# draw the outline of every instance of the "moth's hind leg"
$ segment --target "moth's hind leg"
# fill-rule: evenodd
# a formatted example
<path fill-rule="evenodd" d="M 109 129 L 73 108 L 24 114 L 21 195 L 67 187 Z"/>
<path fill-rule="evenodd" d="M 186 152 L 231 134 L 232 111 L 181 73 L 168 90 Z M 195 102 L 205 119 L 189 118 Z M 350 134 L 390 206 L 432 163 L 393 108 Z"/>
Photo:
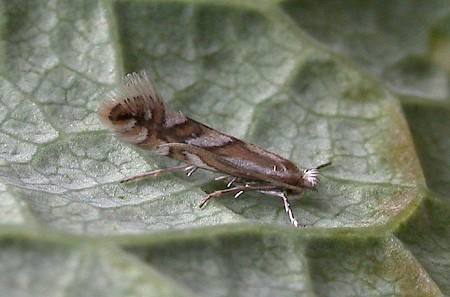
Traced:
<path fill-rule="evenodd" d="M 197 168 L 197 167 L 190 165 L 183 165 L 179 166 L 176 166 L 168 168 L 161 169 L 157 169 L 149 172 L 145 172 L 141 174 L 136 175 L 129 178 L 124 179 L 119 182 L 121 183 L 126 183 L 137 180 L 152 176 L 156 176 L 170 172 L 177 171 L 188 171 L 186 176 L 189 176 L 198 169 Z"/>

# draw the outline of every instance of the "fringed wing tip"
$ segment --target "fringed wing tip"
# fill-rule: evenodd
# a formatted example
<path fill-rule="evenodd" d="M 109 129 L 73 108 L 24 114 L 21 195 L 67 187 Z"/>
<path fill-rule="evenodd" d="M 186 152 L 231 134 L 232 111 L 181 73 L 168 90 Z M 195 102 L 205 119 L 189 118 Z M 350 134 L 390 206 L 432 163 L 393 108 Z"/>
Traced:
<path fill-rule="evenodd" d="M 115 94 L 121 97 L 127 97 L 142 96 L 155 101 L 162 102 L 162 99 L 157 90 L 154 82 L 144 69 L 138 73 L 134 72 L 130 73 L 125 76 L 122 83 L 119 94 Z"/>
<path fill-rule="evenodd" d="M 112 110 L 117 106 L 118 102 L 115 96 L 112 96 L 112 92 L 111 94 L 109 94 L 107 98 L 101 103 L 97 113 L 99 119 L 101 123 L 110 129 L 114 129 L 114 123 L 111 121 L 110 116 Z"/>
<path fill-rule="evenodd" d="M 124 77 L 120 86 L 115 90 L 111 92 L 100 106 L 98 111 L 98 115 L 101 122 L 110 129 L 114 130 L 118 129 L 115 122 L 118 114 L 129 114 L 133 117 L 141 113 L 146 113 L 150 116 L 155 109 L 159 110 L 164 109 L 164 104 L 161 97 L 157 91 L 154 83 L 145 70 L 143 70 L 138 73 L 134 72 L 128 74 Z"/>

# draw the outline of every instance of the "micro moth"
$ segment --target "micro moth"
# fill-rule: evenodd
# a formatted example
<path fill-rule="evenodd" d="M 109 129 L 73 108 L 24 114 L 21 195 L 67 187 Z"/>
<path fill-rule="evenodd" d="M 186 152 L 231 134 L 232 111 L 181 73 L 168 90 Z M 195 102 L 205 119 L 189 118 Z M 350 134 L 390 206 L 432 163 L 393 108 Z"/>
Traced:
<path fill-rule="evenodd" d="M 199 168 L 223 174 L 215 180 L 222 179 L 227 180 L 227 188 L 215 191 L 207 195 L 199 206 L 202 207 L 211 199 L 230 193 L 237 197 L 245 192 L 254 191 L 276 196 L 281 198 L 284 204 L 284 208 L 292 224 L 297 227 L 299 223 L 295 217 L 289 203 L 287 194 L 300 195 L 306 188 L 315 190 L 320 180 L 319 169 L 332 164 L 326 163 L 314 168 L 301 170 L 289 160 L 283 158 L 278 155 L 223 133 L 185 116 L 180 112 L 175 112 L 167 108 L 155 85 L 146 72 L 127 74 L 120 88 L 110 94 L 102 104 L 99 110 L 99 119 L 123 141 L 147 150 L 151 150 L 156 154 L 169 157 L 187 164 L 170 168 L 154 170 L 121 181 L 122 183 L 150 176 L 155 176 L 172 171 L 185 170 L 189 176 Z"/>

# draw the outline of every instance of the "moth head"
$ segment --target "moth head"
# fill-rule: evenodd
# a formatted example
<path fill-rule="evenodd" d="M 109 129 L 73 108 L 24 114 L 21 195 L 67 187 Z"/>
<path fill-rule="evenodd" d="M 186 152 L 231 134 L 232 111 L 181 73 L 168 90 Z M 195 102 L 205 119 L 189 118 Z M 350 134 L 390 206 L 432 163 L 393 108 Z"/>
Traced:
<path fill-rule="evenodd" d="M 321 179 L 321 175 L 319 173 L 319 169 L 331 165 L 331 163 L 329 162 L 324 164 L 320 165 L 315 168 L 308 169 L 304 169 L 302 172 L 302 179 L 301 177 L 302 183 L 302 187 L 306 188 L 315 189 Z"/>
<path fill-rule="evenodd" d="M 304 187 L 309 188 L 315 188 L 319 182 L 321 177 L 319 174 L 318 170 L 315 168 L 311 168 L 313 169 L 307 169 L 303 170 L 302 179 Z"/>

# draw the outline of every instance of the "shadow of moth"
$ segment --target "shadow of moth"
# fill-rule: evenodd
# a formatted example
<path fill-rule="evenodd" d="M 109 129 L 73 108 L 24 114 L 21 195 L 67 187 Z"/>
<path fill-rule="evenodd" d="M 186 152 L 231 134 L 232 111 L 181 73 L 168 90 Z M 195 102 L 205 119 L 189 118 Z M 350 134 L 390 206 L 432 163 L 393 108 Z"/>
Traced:
<path fill-rule="evenodd" d="M 160 175 L 171 171 L 184 170 L 189 176 L 199 168 L 224 174 L 217 179 L 227 180 L 227 188 L 215 191 L 206 196 L 200 206 L 201 208 L 211 199 L 230 193 L 237 197 L 245 192 L 254 191 L 276 196 L 281 198 L 290 221 L 295 227 L 299 226 L 299 222 L 294 216 L 288 200 L 287 194 L 300 195 L 306 188 L 315 190 L 320 180 L 318 170 L 331 164 L 327 163 L 314 168 L 300 170 L 295 164 L 275 154 L 216 130 L 185 116 L 180 112 L 175 112 L 167 108 L 149 76 L 144 71 L 139 73 L 131 73 L 126 76 L 120 88 L 110 94 L 108 98 L 102 104 L 99 110 L 99 117 L 102 123 L 114 132 L 123 141 L 185 163 L 185 165 L 151 171 L 120 181 L 125 182 L 151 176 Z"/>

